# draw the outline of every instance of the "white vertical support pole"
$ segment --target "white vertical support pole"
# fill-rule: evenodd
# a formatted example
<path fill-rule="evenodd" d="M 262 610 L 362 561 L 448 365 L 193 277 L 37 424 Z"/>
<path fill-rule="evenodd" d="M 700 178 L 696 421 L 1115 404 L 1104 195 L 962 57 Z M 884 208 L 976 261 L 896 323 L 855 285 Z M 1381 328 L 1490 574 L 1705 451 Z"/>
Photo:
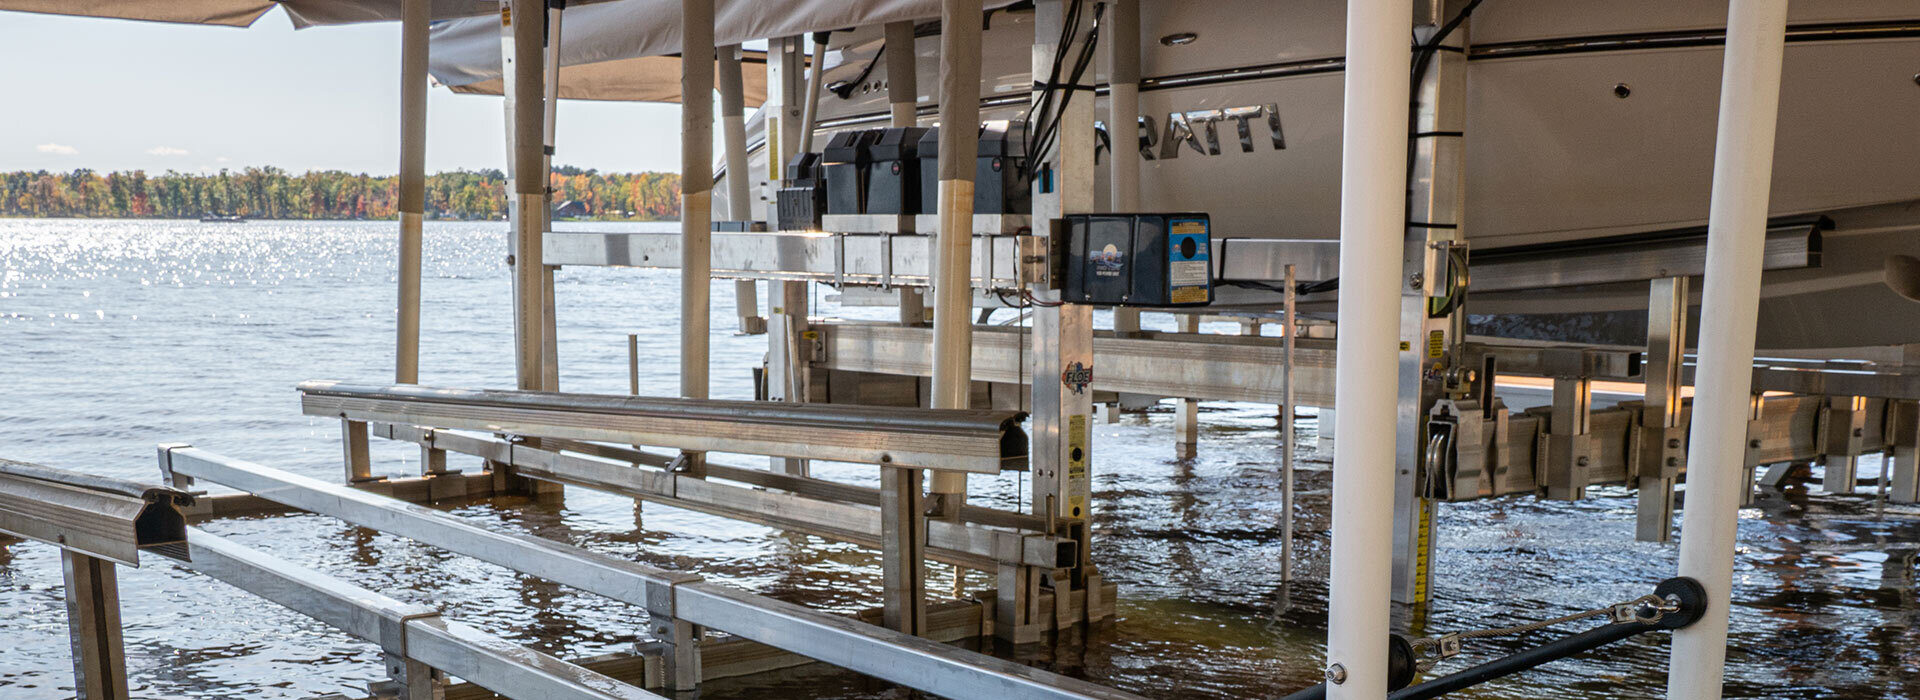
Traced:
<path fill-rule="evenodd" d="M 1339 328 L 1336 355 L 1336 394 L 1340 409 L 1335 432 L 1340 449 L 1334 456 L 1327 679 L 1328 700 L 1377 700 L 1387 693 L 1387 660 L 1383 644 L 1389 632 L 1390 588 L 1392 577 L 1393 511 L 1380 497 L 1395 490 L 1395 443 L 1380 438 L 1396 429 L 1402 245 L 1406 228 L 1406 186 L 1411 52 L 1407 32 L 1413 9 L 1411 0 L 1348 0 L 1342 163 Z"/>
<path fill-rule="evenodd" d="M 828 46 L 829 32 L 814 32 L 811 36 L 811 51 L 808 60 L 808 75 L 801 119 L 797 153 L 812 151 L 817 122 L 818 108 L 822 91 L 825 54 Z"/>
<path fill-rule="evenodd" d="M 1176 456 L 1181 459 L 1191 459 L 1197 454 L 1198 414 L 1198 400 L 1191 398 L 1176 398 L 1175 430 Z M 1180 314 L 1176 316 L 1177 330 L 1182 333 L 1198 333 L 1201 317 L 1197 314 Z"/>
<path fill-rule="evenodd" d="M 738 44 L 718 48 L 717 53 L 717 69 L 728 198 L 728 220 L 746 226 L 752 219 L 752 175 L 749 169 L 745 130 L 744 81 L 741 62 L 741 48 Z M 734 282 L 736 312 L 741 333 L 753 335 L 767 332 L 767 320 L 759 314 L 757 281 L 742 279 Z"/>
<path fill-rule="evenodd" d="M 61 550 L 77 700 L 124 700 L 129 697 L 126 675 L 120 611 L 114 563 L 70 550 Z"/>
<path fill-rule="evenodd" d="M 1287 264 L 1284 268 L 1283 287 L 1284 291 L 1283 394 L 1279 420 L 1283 448 L 1282 471 L 1282 520 L 1281 580 L 1284 584 L 1294 580 L 1295 477 L 1294 461 L 1295 439 L 1295 389 L 1293 381 L 1295 375 L 1296 309 L 1297 294 L 1294 264 Z"/>
<path fill-rule="evenodd" d="M 709 393 L 709 378 L 712 144 L 714 69 L 714 27 L 713 0 L 682 0 L 682 152 L 680 393 L 683 398 L 707 399 Z"/>
<path fill-rule="evenodd" d="M 937 212 L 940 227 L 936 233 L 931 401 L 933 408 L 969 409 L 973 336 L 971 269 L 975 162 L 978 148 L 983 20 L 981 0 L 942 0 L 939 165 Z M 967 475 L 959 472 L 933 472 L 930 482 L 935 508 L 943 515 L 956 516 L 967 495 Z"/>
<path fill-rule="evenodd" d="M 1762 264 L 1778 112 L 1787 7 L 1787 0 L 1731 0 L 1722 80 L 1694 400 L 1691 420 L 1690 457 L 1678 572 L 1699 582 L 1707 591 L 1707 614 L 1694 624 L 1676 631 L 1672 642 L 1667 697 L 1673 700 L 1714 700 L 1721 697 L 1729 620 L 1729 604 L 1744 456 Z"/>
<path fill-rule="evenodd" d="M 398 212 L 400 228 L 398 259 L 398 300 L 395 383 L 413 384 L 418 382 L 425 174 L 424 169 L 428 54 L 429 0 L 404 0 L 402 7 L 400 165 L 398 177 Z"/>
<path fill-rule="evenodd" d="M 914 22 L 910 20 L 885 24 L 886 81 L 890 108 L 890 127 L 916 127 L 918 120 L 917 54 Z M 898 286 L 898 320 L 901 325 L 916 326 L 923 325 L 926 320 L 926 302 L 921 287 Z"/>
<path fill-rule="evenodd" d="M 789 159 L 804 150 L 801 136 L 805 96 L 805 36 L 769 39 L 766 124 L 769 186 L 777 190 Z M 767 389 L 769 400 L 803 402 L 809 399 L 811 374 L 807 363 L 808 283 L 791 281 L 769 281 L 769 315 Z M 770 460 L 770 469 L 793 475 L 805 475 L 809 472 L 806 459 L 774 458 Z M 769 192 L 768 199 L 773 201 L 776 192 Z"/>
<path fill-rule="evenodd" d="M 542 262 L 542 243 L 547 213 L 547 183 L 540 173 L 543 165 L 542 34 L 544 3 L 539 0 L 502 0 L 502 29 L 509 164 L 512 194 L 508 202 L 511 231 L 509 264 L 512 269 L 517 388 L 524 390 L 542 390 L 545 383 L 544 266 Z"/>
<path fill-rule="evenodd" d="M 376 480 L 371 473 L 371 468 L 368 424 L 362 421 L 342 420 L 343 461 L 348 483 L 357 483 Z"/>
<path fill-rule="evenodd" d="M 1650 286 L 1647 346 L 1643 371 L 1645 382 L 1640 422 L 1640 451 L 1636 458 L 1637 496 L 1636 540 L 1650 542 L 1664 542 L 1670 540 L 1674 505 L 1674 485 L 1684 462 L 1684 431 L 1678 426 L 1682 399 L 1682 364 L 1687 341 L 1688 277 L 1654 279 Z"/>
<path fill-rule="evenodd" d="M 1135 212 L 1139 209 L 1140 173 L 1138 88 L 1140 79 L 1140 57 L 1139 0 L 1118 0 L 1110 4 L 1106 41 L 1109 66 L 1109 102 L 1106 122 L 1110 141 L 1109 160 L 1110 210 L 1114 212 Z M 1139 332 L 1140 328 L 1140 309 L 1116 306 L 1113 310 L 1113 330 L 1123 333 Z"/>
<path fill-rule="evenodd" d="M 551 178 L 553 157 L 555 152 L 560 61 L 559 57 L 562 35 L 562 16 L 568 0 L 547 0 L 546 19 L 546 34 L 542 52 L 543 106 L 540 183 L 547 195 L 547 206 L 542 208 L 543 231 L 552 229 L 552 195 Z M 543 330 L 542 389 L 548 391 L 558 391 L 557 317 L 554 278 L 557 267 L 543 264 L 541 268 L 542 297 L 543 301 L 541 320 Z"/>

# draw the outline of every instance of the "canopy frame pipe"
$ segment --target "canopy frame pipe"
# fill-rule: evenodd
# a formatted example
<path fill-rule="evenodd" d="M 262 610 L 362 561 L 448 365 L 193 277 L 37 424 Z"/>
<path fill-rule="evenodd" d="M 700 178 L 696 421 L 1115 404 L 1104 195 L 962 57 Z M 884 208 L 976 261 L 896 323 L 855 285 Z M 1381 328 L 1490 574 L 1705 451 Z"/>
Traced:
<path fill-rule="evenodd" d="M 402 0 L 400 84 L 400 159 L 397 190 L 399 226 L 395 382 L 405 384 L 418 383 L 425 178 L 424 165 L 428 76 L 430 0 Z"/>
<path fill-rule="evenodd" d="M 563 15 L 568 0 L 548 0 L 545 13 L 546 31 L 543 43 L 543 72 L 542 163 L 540 183 L 547 196 L 542 212 L 544 231 L 552 231 L 552 202 L 554 191 L 551 185 L 551 175 L 556 143 L 557 115 L 560 81 L 560 52 L 562 40 Z M 557 315 L 554 279 L 557 266 L 543 264 L 541 268 L 543 349 L 542 373 L 545 390 L 558 391 Z"/>
<path fill-rule="evenodd" d="M 1379 642 L 1388 636 L 1394 517 L 1378 498 L 1395 489 L 1395 442 L 1380 438 L 1396 431 L 1401 267 L 1405 226 L 1411 48 L 1406 34 L 1413 0 L 1349 0 L 1347 6 L 1341 189 L 1340 324 L 1336 347 L 1336 392 L 1339 404 L 1334 431 L 1337 445 L 1333 470 L 1331 566 L 1326 674 L 1329 700 L 1377 700 L 1387 693 L 1387 660 Z"/>
<path fill-rule="evenodd" d="M 547 221 L 547 183 L 540 170 L 544 167 L 542 46 L 544 37 L 542 22 L 526 20 L 543 16 L 545 9 L 543 0 L 502 0 L 503 59 L 506 63 L 505 106 L 508 128 L 509 175 L 513 182 L 508 217 L 512 227 L 508 263 L 511 269 L 514 291 L 514 325 L 517 387 L 524 390 L 546 390 L 545 267 L 540 254 Z"/>
<path fill-rule="evenodd" d="M 708 398 L 710 349 L 712 134 L 715 51 L 713 0 L 682 0 L 682 130 L 680 392 L 681 398 L 702 399 Z M 696 450 L 684 453 L 696 474 L 704 455 Z"/>
<path fill-rule="evenodd" d="M 983 23 L 980 0 L 943 0 L 940 42 L 939 163 L 937 211 L 939 222 L 934 251 L 933 295 L 934 299 L 931 405 L 936 408 L 967 408 L 971 397 L 972 309 L 971 267 L 974 190 L 974 164 L 978 148 L 979 100 Z M 937 473 L 931 479 L 937 507 L 943 515 L 953 513 L 965 501 L 967 485 L 965 475 Z"/>
<path fill-rule="evenodd" d="M 1691 426 L 1688 483 L 1677 572 L 1704 585 L 1711 608 L 1699 623 L 1676 632 L 1672 645 L 1667 697 L 1677 700 L 1713 700 L 1721 697 L 1739 504 L 1744 487 L 1744 460 L 1761 276 L 1782 73 L 1787 9 L 1787 0 L 1731 0 L 1729 10 L 1708 228 L 1709 232 Z"/>
<path fill-rule="evenodd" d="M 818 109 L 823 87 L 825 54 L 827 50 L 830 33 L 823 31 L 811 33 L 811 52 L 808 58 L 808 67 L 805 98 L 801 119 L 797 153 L 802 153 L 812 151 L 818 116 Z"/>
<path fill-rule="evenodd" d="M 1109 151 L 1109 210 L 1113 212 L 1135 212 L 1139 207 L 1141 157 L 1139 150 L 1139 105 L 1140 57 L 1139 0 L 1116 0 L 1110 3 L 1109 31 L 1105 37 L 1109 69 L 1107 128 L 1111 144 Z M 1140 332 L 1140 309 L 1116 306 L 1113 310 L 1113 330 L 1120 332 Z"/>
<path fill-rule="evenodd" d="M 741 62 L 741 45 L 735 44 L 717 48 L 717 79 L 721 105 L 721 120 L 728 199 L 728 220 L 739 226 L 751 228 L 752 214 L 751 188 L 752 178 L 749 169 L 745 130 L 744 79 Z M 759 314 L 757 281 L 740 279 L 734 281 L 734 300 L 740 333 L 751 335 L 766 333 L 768 321 Z"/>
<path fill-rule="evenodd" d="M 918 124 L 917 44 L 914 21 L 898 21 L 884 25 L 884 39 L 886 66 L 886 79 L 889 101 L 889 126 L 896 128 L 913 127 Z M 922 288 L 904 285 L 895 287 L 898 294 L 898 322 L 904 325 L 923 325 L 927 315 L 926 303 Z"/>

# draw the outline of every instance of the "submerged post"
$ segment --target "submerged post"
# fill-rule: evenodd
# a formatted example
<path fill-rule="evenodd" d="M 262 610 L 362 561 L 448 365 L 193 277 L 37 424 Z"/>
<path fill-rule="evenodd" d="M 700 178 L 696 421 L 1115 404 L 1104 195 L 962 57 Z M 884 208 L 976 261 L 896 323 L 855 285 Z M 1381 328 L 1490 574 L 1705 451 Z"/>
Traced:
<path fill-rule="evenodd" d="M 1712 700 L 1721 696 L 1729 617 L 1729 600 L 1745 454 L 1747 406 L 1751 383 L 1763 254 L 1779 103 L 1787 8 L 1786 0 L 1731 0 L 1729 11 L 1709 220 L 1695 396 L 1692 406 L 1689 469 L 1680 548 L 1679 575 L 1697 580 L 1707 589 L 1708 613 L 1695 625 L 1674 633 L 1667 696 L 1676 700 Z"/>
<path fill-rule="evenodd" d="M 547 212 L 547 182 L 542 170 L 544 163 L 542 63 L 544 3 L 539 0 L 502 0 L 501 17 L 505 46 L 505 99 L 508 127 L 509 174 L 513 193 L 508 201 L 511 230 L 509 265 L 512 269 L 517 387 L 524 390 L 545 389 L 545 270 L 541 251 Z"/>
<path fill-rule="evenodd" d="M 980 0 L 942 0 L 938 201 L 939 226 L 935 250 L 932 380 L 932 408 L 968 408 L 971 391 L 972 312 L 971 268 L 975 161 L 979 138 L 982 20 Z M 931 478 L 931 490 L 942 513 L 953 513 L 964 502 L 967 486 L 965 474 L 937 472 Z"/>
<path fill-rule="evenodd" d="M 114 562 L 63 548 L 62 556 L 76 696 L 80 700 L 124 700 L 130 696 L 126 676 L 121 619 Z"/>
<path fill-rule="evenodd" d="M 419 348 L 425 175 L 424 166 L 430 0 L 403 0 L 402 9 L 400 164 L 398 176 L 398 213 L 400 228 L 398 259 L 398 298 L 395 383 L 417 383 Z"/>
<path fill-rule="evenodd" d="M 712 149 L 714 66 L 714 29 L 713 0 L 682 0 L 682 150 L 680 394 L 685 398 L 707 398 L 709 371 Z"/>
<path fill-rule="evenodd" d="M 1395 442 L 1381 437 L 1395 433 L 1402 247 L 1406 224 L 1406 184 L 1411 50 L 1407 36 L 1412 0 L 1349 0 L 1346 33 L 1345 110 L 1343 120 L 1339 326 L 1336 356 L 1337 423 L 1332 502 L 1332 541 L 1326 676 L 1329 700 L 1377 700 L 1387 693 L 1387 658 L 1384 650 L 1389 624 L 1394 519 L 1390 504 L 1381 497 L 1395 492 Z"/>

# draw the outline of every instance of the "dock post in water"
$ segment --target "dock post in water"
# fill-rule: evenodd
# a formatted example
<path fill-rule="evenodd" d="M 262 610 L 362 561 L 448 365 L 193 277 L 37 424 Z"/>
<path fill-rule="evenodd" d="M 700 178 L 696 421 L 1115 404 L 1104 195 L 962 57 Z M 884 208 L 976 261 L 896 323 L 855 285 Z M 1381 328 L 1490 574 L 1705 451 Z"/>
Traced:
<path fill-rule="evenodd" d="M 935 408 L 969 409 L 972 375 L 972 256 L 975 154 L 978 148 L 979 100 L 982 20 L 980 0 L 942 0 L 939 161 L 937 214 L 940 222 L 935 241 L 934 301 L 931 405 Z M 953 514 L 966 498 L 967 480 L 964 474 L 935 472 L 930 479 L 935 507 L 943 514 Z"/>
<path fill-rule="evenodd" d="M 399 240 L 397 265 L 398 295 L 395 382 L 405 384 L 418 382 L 423 232 L 425 189 L 424 159 L 428 78 L 428 32 L 430 17 L 430 0 L 404 0 L 402 7 L 400 158 L 397 190 L 399 226 Z"/>
<path fill-rule="evenodd" d="M 712 141 L 714 69 L 715 61 L 713 0 L 682 0 L 682 145 L 681 244 L 680 395 L 684 398 L 704 399 L 709 397 L 709 357 L 710 321 Z M 704 453 L 685 453 L 691 469 L 697 474 Z"/>
<path fill-rule="evenodd" d="M 721 122 L 728 190 L 728 220 L 744 224 L 752 220 L 751 195 L 752 178 L 746 144 L 745 121 L 744 79 L 741 62 L 741 45 L 735 44 L 717 49 L 717 75 L 721 106 Z M 736 313 L 742 334 L 752 335 L 766 333 L 768 321 L 760 315 L 756 280 L 741 279 L 734 282 Z"/>
<path fill-rule="evenodd" d="M 1668 697 L 1672 700 L 1714 700 L 1721 697 L 1729 620 L 1729 602 L 1747 435 L 1747 403 L 1752 384 L 1760 283 L 1779 103 L 1787 8 L 1787 0 L 1732 0 L 1730 5 L 1716 142 L 1695 394 L 1691 420 L 1691 463 L 1680 547 L 1679 575 L 1697 580 L 1707 590 L 1708 612 L 1699 622 L 1674 633 L 1668 679 Z"/>
<path fill-rule="evenodd" d="M 504 86 L 508 128 L 508 150 L 513 193 L 508 202 L 511 231 L 509 264 L 513 271 L 516 372 L 518 388 L 525 390 L 545 389 L 544 275 L 542 251 L 547 206 L 547 182 L 541 171 L 545 161 L 543 155 L 542 55 L 544 3 L 539 0 L 502 0 L 502 28 L 507 44 Z"/>
<path fill-rule="evenodd" d="M 809 282 L 771 279 L 768 283 L 769 308 L 768 363 L 766 374 L 767 396 L 773 401 L 807 402 L 811 394 L 810 343 L 807 339 L 809 307 Z M 803 150 L 803 114 L 806 90 L 805 36 L 769 39 L 766 116 L 767 148 L 770 187 L 777 190 L 789 159 Z M 769 466 L 775 471 L 797 476 L 808 475 L 808 460 L 789 458 L 771 458 Z"/>
<path fill-rule="evenodd" d="M 1387 693 L 1388 662 L 1383 640 L 1387 639 L 1393 576 L 1394 510 L 1379 497 L 1395 491 L 1395 443 L 1380 438 L 1396 429 L 1396 397 L 1401 291 L 1406 285 L 1400 265 L 1406 222 L 1406 184 L 1411 50 L 1406 35 L 1413 8 L 1412 0 L 1352 0 L 1348 2 L 1342 156 L 1339 330 L 1336 355 L 1336 393 L 1339 405 L 1333 472 L 1331 564 L 1326 676 L 1328 700 L 1377 700 Z"/>
<path fill-rule="evenodd" d="M 1645 381 L 1639 428 L 1641 435 L 1636 474 L 1638 482 L 1636 540 L 1650 542 L 1665 542 L 1671 538 L 1675 482 L 1685 460 L 1685 429 L 1678 424 L 1683 402 L 1682 390 L 1684 354 L 1687 346 L 1689 277 L 1673 277 L 1652 281 L 1650 289 L 1647 345 L 1642 371 Z"/>

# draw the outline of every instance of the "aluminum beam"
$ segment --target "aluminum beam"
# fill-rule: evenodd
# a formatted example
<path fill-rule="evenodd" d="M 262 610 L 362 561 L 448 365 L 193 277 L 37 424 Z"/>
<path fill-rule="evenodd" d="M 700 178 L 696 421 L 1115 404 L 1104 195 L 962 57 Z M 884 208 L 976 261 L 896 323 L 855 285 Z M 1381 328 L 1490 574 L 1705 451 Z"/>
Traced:
<path fill-rule="evenodd" d="M 984 655 L 715 584 L 700 582 L 693 575 L 666 571 L 534 537 L 493 532 L 445 513 L 191 448 L 172 450 L 173 470 L 250 491 L 266 498 L 414 540 L 657 611 L 663 582 L 676 621 L 713 628 L 930 693 L 954 697 L 1127 698 L 1136 696 Z M 366 624 L 357 611 L 344 617 L 344 624 Z"/>
<path fill-rule="evenodd" d="M 300 385 L 304 414 L 358 420 L 657 446 L 692 451 L 712 451 L 988 473 L 1025 464 L 1027 443 L 1018 412 L 868 407 L 509 391 L 446 389 L 410 386 L 359 386 L 330 382 L 308 382 Z"/>
<path fill-rule="evenodd" d="M 193 497 L 183 491 L 10 460 L 0 459 L 0 532 L 53 545 L 72 552 L 137 568 L 140 549 L 157 549 L 170 556 L 177 556 L 185 539 L 185 523 L 180 508 L 192 503 Z"/>
<path fill-rule="evenodd" d="M 317 620 L 353 636 L 382 645 L 383 649 L 512 698 L 570 700 L 661 699 L 657 695 L 459 623 L 442 620 L 433 607 L 407 603 L 193 529 L 188 534 L 194 561 L 182 565 Z"/>

